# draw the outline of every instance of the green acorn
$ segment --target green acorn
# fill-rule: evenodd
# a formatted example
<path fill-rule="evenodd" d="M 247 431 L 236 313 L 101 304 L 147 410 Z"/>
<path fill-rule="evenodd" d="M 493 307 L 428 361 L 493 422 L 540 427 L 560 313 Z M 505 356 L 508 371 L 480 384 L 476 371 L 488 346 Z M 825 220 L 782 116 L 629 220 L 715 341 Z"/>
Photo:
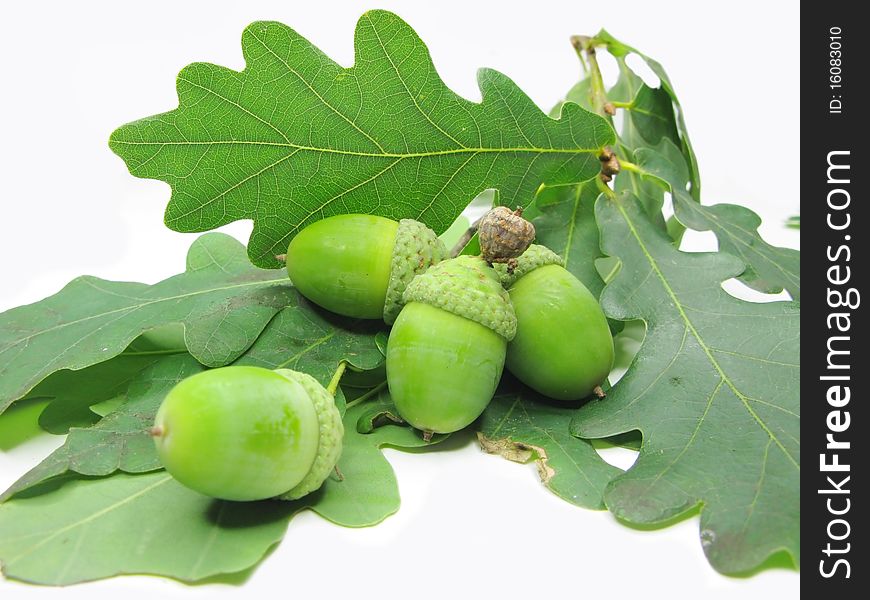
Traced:
<path fill-rule="evenodd" d="M 512 273 L 505 265 L 495 265 L 504 286 L 508 289 L 517 319 L 517 334 L 507 347 L 506 368 L 528 386 L 549 397 L 568 401 L 581 399 L 595 392 L 600 394 L 600 386 L 606 379 L 613 365 L 614 357 L 613 341 L 607 321 L 596 298 L 575 276 L 566 270 L 560 257 L 544 246 L 532 245 L 518 260 Z"/>
<path fill-rule="evenodd" d="M 405 305 L 392 328 L 387 346 L 386 368 L 389 390 L 399 413 L 407 422 L 428 434 L 453 432 L 467 426 L 479 416 L 492 398 L 502 373 L 508 341 L 515 336 L 516 320 L 508 295 L 502 287 L 497 273 L 479 256 L 461 256 L 437 264 L 411 282 L 404 294 Z"/>
<path fill-rule="evenodd" d="M 406 218 L 398 222 L 379 216 L 359 214 L 341 214 L 312 223 L 297 234 L 289 244 L 286 260 L 288 274 L 295 287 L 309 300 L 331 311 L 345 316 L 370 319 L 383 318 L 387 324 L 393 323 L 401 310 L 403 292 L 413 277 L 444 258 L 447 253 L 443 244 L 433 231 L 421 223 Z"/>
<path fill-rule="evenodd" d="M 319 488 L 334 468 L 342 450 L 343 425 L 332 395 L 310 375 L 285 369 L 272 370 L 250 366 L 229 366 L 201 372 L 182 381 L 172 388 L 161 404 L 150 432 L 155 442 L 158 455 L 165 469 L 183 485 L 209 496 L 230 500 L 258 500 L 275 497 L 291 500 L 299 498 Z"/>

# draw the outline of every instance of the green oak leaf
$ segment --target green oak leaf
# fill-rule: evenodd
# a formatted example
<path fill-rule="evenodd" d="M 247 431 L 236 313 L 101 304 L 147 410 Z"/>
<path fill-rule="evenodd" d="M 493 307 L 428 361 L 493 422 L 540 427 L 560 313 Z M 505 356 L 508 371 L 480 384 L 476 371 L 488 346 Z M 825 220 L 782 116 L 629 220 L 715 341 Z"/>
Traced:
<path fill-rule="evenodd" d="M 185 488 L 164 471 L 136 475 L 122 474 L 100 479 L 63 478 L 45 484 L 0 506 L 0 562 L 7 577 L 38 584 L 65 585 L 123 574 L 158 574 L 186 581 L 196 581 L 217 574 L 241 571 L 257 563 L 284 535 L 293 508 L 279 501 L 245 502 L 218 501 Z"/>
<path fill-rule="evenodd" d="M 233 364 L 259 366 L 272 369 L 285 368 L 306 372 L 326 387 L 341 362 L 346 362 L 361 370 L 370 370 L 380 366 L 385 358 L 377 343 L 384 326 L 383 322 L 372 320 L 358 320 L 341 317 L 320 308 L 306 299 L 294 289 L 287 299 L 287 307 L 277 314 L 250 348 Z"/>
<path fill-rule="evenodd" d="M 589 180 L 599 171 L 599 149 L 615 141 L 612 129 L 604 119 L 570 103 L 563 107 L 559 121 L 548 118 L 508 77 L 489 69 L 479 70 L 480 104 L 455 95 L 438 76 L 425 45 L 411 28 L 394 14 L 374 10 L 361 16 L 355 32 L 355 65 L 345 69 L 292 29 L 276 22 L 255 22 L 241 36 L 246 68 L 241 72 L 198 62 L 183 69 L 177 78 L 178 109 L 124 125 L 113 133 L 109 143 L 135 176 L 164 180 L 173 188 L 165 216 L 166 225 L 177 231 L 204 231 L 241 219 L 253 219 L 254 228 L 247 252 L 258 266 L 276 267 L 290 240 L 305 225 L 333 214 L 355 212 L 421 220 L 440 233 L 447 229 L 480 190 L 498 188 L 505 203 L 527 205 L 541 183 L 557 184 Z"/>
<path fill-rule="evenodd" d="M 594 38 L 596 42 L 604 44 L 609 52 L 616 58 L 622 72 L 630 69 L 624 58 L 633 53 L 640 57 L 660 80 L 661 86 L 659 90 L 667 95 L 672 103 L 671 110 L 655 111 L 654 119 L 646 122 L 654 127 L 657 119 L 660 124 L 662 119 L 673 122 L 677 129 L 680 147 L 690 171 L 690 195 L 699 202 L 701 191 L 701 183 L 697 159 L 690 140 L 684 118 L 684 112 L 668 75 L 660 63 L 636 49 L 621 42 L 602 29 Z M 631 119 L 637 125 L 645 124 L 643 112 L 651 112 L 652 107 L 662 107 L 664 99 L 655 90 L 647 87 L 647 91 L 643 91 L 642 87 L 626 100 L 638 105 L 629 108 L 635 108 L 641 115 L 641 120 Z M 658 139 L 651 139 L 652 144 L 658 143 Z M 640 81 L 636 74 L 632 79 L 636 81 Z"/>
<path fill-rule="evenodd" d="M 569 102 L 577 104 L 590 112 L 594 111 L 591 101 L 591 78 L 585 77 L 579 81 L 568 91 L 563 100 L 559 102 L 550 110 L 549 115 L 552 118 L 559 118 L 564 105 Z"/>
<path fill-rule="evenodd" d="M 757 233 L 762 221 L 757 214 L 745 207 L 731 204 L 702 205 L 694 201 L 687 192 L 688 170 L 679 149 L 667 140 L 662 140 L 656 148 L 641 148 L 635 151 L 634 157 L 644 176 L 655 178 L 672 193 L 676 218 L 686 226 L 698 231 L 712 231 L 718 240 L 720 250 L 737 256 L 745 263 L 746 269 L 738 278 L 753 289 L 767 293 L 779 293 L 785 288 L 794 300 L 800 300 L 800 252 L 794 249 L 771 246 Z"/>
<path fill-rule="evenodd" d="M 47 399 L 34 398 L 18 402 L 0 416 L 0 451 L 8 451 L 28 441 L 46 433 L 39 425 L 38 420 L 40 414 L 51 401 Z"/>
<path fill-rule="evenodd" d="M 786 227 L 794 229 L 800 229 L 800 214 L 795 216 L 791 216 L 786 222 Z"/>
<path fill-rule="evenodd" d="M 225 234 L 213 233 L 199 237 L 189 250 L 187 271 L 153 285 L 128 282 L 112 282 L 88 276 L 78 277 L 56 294 L 33 304 L 12 309 L 0 315 L 0 412 L 27 393 L 47 376 L 62 369 L 78 370 L 107 360 L 119 354 L 144 331 L 171 323 L 183 323 L 185 342 L 191 354 L 207 366 L 218 366 L 234 360 L 249 347 L 273 316 L 286 305 L 293 288 L 282 273 L 257 269 L 248 263 L 243 245 Z"/>
<path fill-rule="evenodd" d="M 572 436 L 568 426 L 578 410 L 575 406 L 560 406 L 510 378 L 505 378 L 477 424 L 478 438 L 484 450 L 516 462 L 525 463 L 535 460 L 542 483 L 556 495 L 575 505 L 593 509 L 605 509 L 603 494 L 608 483 L 622 471 L 604 461 L 596 451 L 591 442 Z"/>
<path fill-rule="evenodd" d="M 405 421 L 398 412 L 385 386 L 379 386 L 370 391 L 376 393 L 374 398 L 365 401 L 364 409 L 361 412 L 356 424 L 357 431 L 362 434 L 367 434 L 371 433 L 376 429 L 386 424 L 394 424 L 403 425 Z M 432 438 L 437 440 L 443 438 L 438 433 Z"/>
<path fill-rule="evenodd" d="M 602 438 L 638 429 L 644 438 L 638 459 L 628 471 L 612 480 L 605 491 L 605 504 L 619 519 L 638 524 L 660 524 L 701 504 L 701 542 L 709 561 L 720 573 L 743 573 L 758 566 L 769 556 L 785 549 L 799 564 L 800 482 L 799 354 L 800 324 L 799 304 L 790 302 L 751 303 L 736 299 L 721 288 L 721 282 L 744 272 L 742 261 L 727 253 L 683 253 L 674 248 L 669 238 L 651 224 L 636 199 L 627 193 L 615 199 L 600 198 L 595 209 L 605 253 L 619 258 L 623 268 L 602 294 L 602 306 L 610 318 L 644 320 L 648 332 L 632 365 L 604 399 L 583 406 L 572 423 L 572 433 L 584 438 Z"/>
<path fill-rule="evenodd" d="M 407 448 L 429 447 L 448 437 L 435 435 L 430 442 L 424 441 L 420 433 L 409 426 L 390 423 L 370 428 L 358 427 L 359 422 L 372 414 L 367 402 L 347 409 L 344 419 L 345 434 L 341 458 L 338 463 L 338 472 L 329 478 L 321 489 L 293 503 L 300 509 L 310 508 L 324 518 L 336 524 L 348 527 L 361 527 L 377 524 L 398 510 L 400 503 L 398 485 L 392 468 L 381 452 L 382 447 Z"/>
<path fill-rule="evenodd" d="M 576 185 L 556 187 L 545 187 L 539 190 L 536 202 L 539 214 L 532 220 L 536 234 L 536 242 L 545 246 L 557 253 L 563 258 L 565 268 L 580 280 L 597 298 L 604 287 L 604 281 L 595 266 L 595 260 L 602 256 L 598 227 L 595 221 L 594 209 L 595 201 L 600 193 L 594 181 Z"/>
<path fill-rule="evenodd" d="M 399 491 L 393 470 L 381 452 L 381 447 L 412 448 L 429 446 L 414 429 L 386 424 L 369 434 L 360 434 L 355 426 L 366 406 L 361 404 L 349 410 L 344 417 L 345 432 L 343 453 L 338 465 L 341 476 L 333 475 L 321 489 L 297 501 L 227 502 L 207 498 L 176 483 L 165 471 L 137 475 L 121 474 L 99 479 L 59 478 L 41 484 L 0 505 L 0 562 L 7 577 L 41 584 L 64 585 L 129 573 L 161 575 L 194 582 L 221 573 L 231 573 L 254 566 L 283 536 L 293 514 L 309 508 L 333 523 L 349 527 L 374 526 L 399 508 Z"/>
<path fill-rule="evenodd" d="M 97 422 L 100 417 L 92 410 L 90 406 L 125 396 L 130 383 L 143 371 L 163 357 L 159 354 L 131 354 L 123 353 L 109 360 L 75 371 L 65 369 L 54 373 L 38 384 L 24 399 L 38 398 L 51 399 L 51 402 L 39 416 L 39 425 L 50 433 L 63 434 L 75 427 L 87 427 Z"/>
<path fill-rule="evenodd" d="M 170 389 L 181 380 L 202 370 L 202 365 L 186 353 L 162 358 L 153 365 L 142 370 L 129 386 L 126 401 L 117 409 L 90 428 L 72 428 L 63 445 L 18 480 L 0 496 L 0 502 L 52 478 L 71 472 L 89 476 L 104 476 L 115 472 L 140 473 L 162 468 L 152 439 L 147 430 L 153 424 L 157 410 Z"/>
<path fill-rule="evenodd" d="M 650 122 L 654 130 L 658 132 L 658 140 L 662 137 L 664 131 L 670 137 L 676 134 L 676 130 L 669 131 L 655 124 L 674 123 L 673 109 L 669 102 L 666 106 L 660 104 L 656 107 L 663 113 L 658 115 L 658 119 L 646 114 L 639 119 L 632 118 L 634 113 L 628 112 L 618 136 L 618 153 L 623 156 L 630 156 L 635 148 L 642 147 L 647 144 L 647 138 L 657 137 L 653 132 L 643 133 L 639 128 Z M 667 230 L 667 224 L 662 213 L 664 193 L 660 186 L 646 180 L 639 174 L 624 170 L 616 177 L 614 188 L 618 194 L 626 190 L 639 198 L 652 222 L 663 230 Z M 642 90 L 649 89 L 626 63 L 624 56 L 616 56 L 620 73 L 617 82 L 608 92 L 608 99 L 630 105 L 636 98 L 642 98 Z M 678 242 L 681 237 L 682 232 L 677 231 L 673 239 Z"/>

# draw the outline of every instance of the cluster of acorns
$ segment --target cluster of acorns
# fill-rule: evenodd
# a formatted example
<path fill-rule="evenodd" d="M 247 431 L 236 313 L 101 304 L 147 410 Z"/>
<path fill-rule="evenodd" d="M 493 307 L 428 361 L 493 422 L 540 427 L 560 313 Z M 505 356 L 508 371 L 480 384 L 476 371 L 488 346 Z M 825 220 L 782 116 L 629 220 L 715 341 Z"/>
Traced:
<path fill-rule="evenodd" d="M 542 246 L 532 244 L 535 229 L 517 213 L 500 206 L 484 216 L 478 227 L 481 255 L 449 258 L 443 244 L 431 229 L 416 221 L 355 214 L 333 216 L 311 224 L 292 239 L 286 257 L 289 278 L 301 294 L 323 308 L 349 317 L 384 320 L 391 328 L 386 351 L 386 378 L 390 395 L 401 417 L 428 438 L 434 433 L 450 433 L 468 426 L 481 414 L 494 395 L 504 367 L 535 391 L 556 400 L 573 401 L 598 393 L 613 364 L 614 352 L 609 326 L 594 295 L 564 267 L 559 255 Z M 341 451 L 343 425 L 331 394 L 310 375 L 285 369 L 231 366 L 201 372 L 177 384 L 164 399 L 151 432 L 164 467 L 181 483 L 204 494 L 229 500 L 296 499 L 319 488 L 335 467 Z"/>

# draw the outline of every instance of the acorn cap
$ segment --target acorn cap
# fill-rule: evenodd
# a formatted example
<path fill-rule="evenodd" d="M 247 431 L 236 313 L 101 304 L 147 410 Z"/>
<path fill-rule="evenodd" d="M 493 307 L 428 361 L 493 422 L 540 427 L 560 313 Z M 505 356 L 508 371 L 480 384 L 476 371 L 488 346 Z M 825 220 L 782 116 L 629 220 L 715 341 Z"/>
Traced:
<path fill-rule="evenodd" d="M 420 222 L 410 219 L 401 219 L 399 223 L 392 255 L 390 275 L 382 319 L 389 325 L 393 323 L 404 305 L 403 295 L 409 283 L 418 275 L 424 272 L 431 266 L 443 260 L 447 255 L 447 250 L 443 243 L 432 230 Z"/>
<path fill-rule="evenodd" d="M 509 288 L 524 275 L 540 267 L 553 264 L 564 266 L 564 261 L 560 256 L 545 246 L 539 245 L 531 245 L 521 256 L 516 259 L 517 263 L 511 274 L 507 264 L 494 264 L 493 267 L 499 275 L 502 284 L 506 289 Z"/>
<path fill-rule="evenodd" d="M 481 218 L 478 227 L 478 236 L 481 254 L 488 263 L 504 263 L 523 254 L 535 239 L 535 229 L 532 223 L 521 216 L 523 209 L 512 210 L 504 206 L 499 206 L 492 209 Z"/>
<path fill-rule="evenodd" d="M 341 416 L 335 404 L 334 398 L 318 381 L 308 374 L 287 369 L 278 369 L 274 371 L 285 377 L 300 384 L 305 390 L 312 401 L 319 420 L 319 443 L 316 457 L 307 475 L 292 489 L 278 496 L 280 500 L 296 500 L 320 488 L 335 467 L 341 453 L 344 430 Z"/>
<path fill-rule="evenodd" d="M 508 295 L 501 285 L 497 274 L 480 256 L 463 255 L 437 264 L 421 275 L 413 279 L 406 289 L 404 296 L 405 303 L 422 302 L 479 323 L 496 332 L 508 341 L 512 340 L 516 333 L 516 317 Z"/>

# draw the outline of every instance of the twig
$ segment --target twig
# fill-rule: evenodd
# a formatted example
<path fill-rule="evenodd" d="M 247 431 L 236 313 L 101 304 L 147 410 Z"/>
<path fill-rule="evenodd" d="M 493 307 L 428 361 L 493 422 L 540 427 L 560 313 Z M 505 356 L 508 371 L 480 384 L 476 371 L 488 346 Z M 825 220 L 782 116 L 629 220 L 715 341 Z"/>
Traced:
<path fill-rule="evenodd" d="M 357 398 L 351 401 L 346 404 L 345 410 L 349 410 L 355 406 L 364 402 L 375 396 L 381 392 L 387 386 L 387 382 L 383 381 L 376 386 Z"/>
<path fill-rule="evenodd" d="M 338 366 L 331 380 L 326 389 L 331 395 L 335 396 L 338 387 L 341 379 L 346 369 L 347 365 L 346 361 L 341 361 Z"/>
<path fill-rule="evenodd" d="M 453 258 L 457 257 L 477 232 L 480 221 L 479 219 L 470 225 L 450 251 L 450 257 Z"/>

